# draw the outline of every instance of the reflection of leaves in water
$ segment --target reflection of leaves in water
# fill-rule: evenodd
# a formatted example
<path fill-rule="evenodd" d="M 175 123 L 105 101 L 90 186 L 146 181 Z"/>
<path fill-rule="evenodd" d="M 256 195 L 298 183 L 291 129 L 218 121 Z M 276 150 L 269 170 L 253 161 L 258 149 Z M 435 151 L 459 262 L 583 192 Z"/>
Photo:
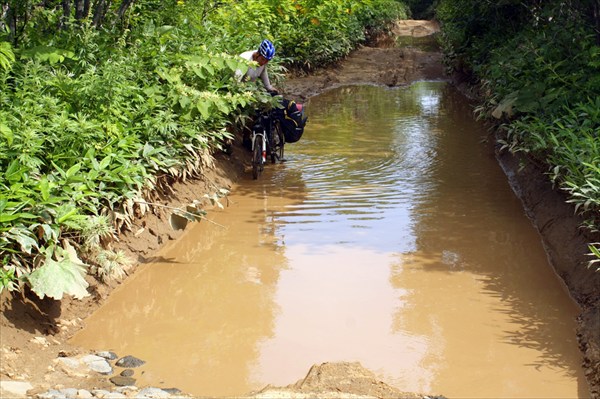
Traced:
<path fill-rule="evenodd" d="M 507 314 L 512 324 L 516 325 L 516 329 L 501 331 L 504 335 L 503 342 L 510 344 L 532 349 L 537 351 L 541 354 L 533 365 L 537 368 L 549 366 L 556 369 L 560 369 L 572 377 L 576 376 L 578 370 L 573 368 L 572 358 L 568 356 L 576 346 L 574 343 L 575 337 L 571 320 L 565 319 L 567 309 L 562 309 L 555 304 L 546 302 L 541 304 L 535 291 L 540 288 L 532 287 L 530 292 L 515 291 L 510 285 L 505 282 L 506 276 L 498 275 L 491 275 L 482 280 L 485 286 L 485 292 L 489 295 L 499 298 L 503 306 L 494 310 L 495 312 Z M 572 334 L 572 339 L 563 340 L 562 338 Z"/>
<path fill-rule="evenodd" d="M 425 253 L 421 251 L 401 255 L 401 261 L 392 267 L 390 281 L 393 286 L 403 290 L 399 296 L 401 305 L 393 320 L 394 331 L 408 331 L 429 335 L 434 334 L 432 324 L 425 320 L 440 311 L 437 307 L 440 300 L 452 302 L 455 296 L 461 297 L 460 290 L 465 288 L 459 282 L 475 279 L 482 285 L 481 294 L 495 299 L 496 306 L 492 313 L 504 315 L 501 319 L 513 325 L 514 328 L 498 328 L 498 342 L 506 344 L 531 349 L 537 353 L 538 357 L 532 361 L 531 367 L 560 370 L 570 378 L 581 376 L 577 364 L 578 354 L 575 342 L 574 323 L 568 316 L 573 314 L 567 299 L 561 297 L 560 291 L 555 295 L 549 294 L 543 283 L 533 281 L 529 284 L 515 283 L 515 279 L 529 280 L 527 273 L 522 270 L 508 270 L 507 272 L 497 269 L 473 268 L 481 262 L 477 257 L 477 251 L 470 252 L 462 249 Z M 436 241 L 442 247 L 449 244 L 445 239 L 439 239 L 444 236 L 438 229 Z M 465 266 L 460 268 L 451 267 L 447 261 L 459 261 Z M 471 330 L 477 331 L 477 317 L 473 312 Z M 469 312 L 468 308 L 460 307 L 455 312 Z M 462 260 L 455 255 L 458 251 L 462 251 Z M 469 243 L 476 247 L 482 244 L 475 242 Z M 413 306 L 413 310 L 407 310 L 407 306 Z M 454 279 L 453 275 L 465 277 Z M 438 283 L 448 281 L 447 285 Z M 452 328 L 445 325 L 441 328 Z M 462 318 L 468 320 L 469 316 Z M 432 282 L 430 287 L 428 281 Z"/>

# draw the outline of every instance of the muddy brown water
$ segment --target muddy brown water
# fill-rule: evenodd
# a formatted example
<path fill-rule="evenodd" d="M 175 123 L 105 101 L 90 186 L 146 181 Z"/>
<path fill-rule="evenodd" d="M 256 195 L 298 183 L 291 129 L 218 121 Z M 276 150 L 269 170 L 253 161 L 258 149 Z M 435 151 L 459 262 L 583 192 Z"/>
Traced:
<path fill-rule="evenodd" d="M 286 164 L 268 166 L 259 180 L 253 182 L 250 171 L 233 190 L 226 207 L 209 212 L 210 221 L 189 226 L 182 238 L 168 245 L 154 259 L 113 292 L 107 303 L 86 321 L 86 327 L 73 338 L 73 343 L 92 349 L 108 349 L 147 360 L 135 375 L 140 385 L 175 387 L 198 396 L 235 396 L 270 385 L 289 385 L 304 376 L 312 364 L 336 361 L 358 361 L 386 382 L 406 391 L 440 394 L 450 397 L 504 397 L 569 398 L 589 396 L 575 335 L 575 318 L 579 311 L 550 267 L 538 235 L 509 186 L 491 150 L 486 129 L 473 119 L 469 104 L 445 82 L 419 82 L 408 87 L 390 89 L 371 86 L 355 86 L 335 89 L 310 99 L 305 106 L 310 119 L 302 141 L 287 146 Z"/>

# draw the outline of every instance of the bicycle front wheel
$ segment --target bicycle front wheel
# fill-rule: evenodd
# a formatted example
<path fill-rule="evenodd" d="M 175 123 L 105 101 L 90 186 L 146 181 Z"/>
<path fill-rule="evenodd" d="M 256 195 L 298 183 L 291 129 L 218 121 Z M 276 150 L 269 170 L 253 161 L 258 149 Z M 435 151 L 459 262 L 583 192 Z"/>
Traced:
<path fill-rule="evenodd" d="M 262 135 L 260 136 L 256 136 L 254 141 L 253 148 L 252 166 L 253 170 L 252 169 L 253 175 L 253 179 L 257 179 L 262 171 L 263 167 L 262 147 L 263 147 L 262 143 L 264 139 Z"/>

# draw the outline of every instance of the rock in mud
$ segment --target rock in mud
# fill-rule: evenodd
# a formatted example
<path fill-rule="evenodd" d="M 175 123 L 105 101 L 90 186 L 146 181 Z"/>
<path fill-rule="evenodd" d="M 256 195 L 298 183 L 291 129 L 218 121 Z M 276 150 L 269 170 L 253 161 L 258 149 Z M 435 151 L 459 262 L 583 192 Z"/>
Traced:
<path fill-rule="evenodd" d="M 130 377 L 134 375 L 134 370 L 130 369 L 124 369 L 120 374 L 121 376 L 126 377 Z"/>
<path fill-rule="evenodd" d="M 135 386 L 136 381 L 134 378 L 128 377 L 118 376 L 114 376 L 109 379 L 114 385 L 121 386 Z"/>
<path fill-rule="evenodd" d="M 0 396 L 4 397 L 4 393 L 20 396 L 25 396 L 28 390 L 32 389 L 33 387 L 29 382 L 17 381 L 0 381 L 0 392 L 3 394 Z M 11 396 L 6 396 L 7 398 Z"/>
<path fill-rule="evenodd" d="M 102 351 L 95 354 L 105 359 L 110 361 L 115 360 L 118 358 L 117 354 L 111 351 Z"/>
<path fill-rule="evenodd" d="M 111 366 L 105 358 L 100 356 L 92 355 L 86 355 L 81 358 L 81 361 L 87 365 L 90 369 L 101 374 L 112 374 L 113 370 Z"/>
<path fill-rule="evenodd" d="M 145 361 L 144 361 L 133 356 L 128 355 L 118 360 L 116 363 L 117 366 L 127 368 L 135 368 L 145 364 Z"/>

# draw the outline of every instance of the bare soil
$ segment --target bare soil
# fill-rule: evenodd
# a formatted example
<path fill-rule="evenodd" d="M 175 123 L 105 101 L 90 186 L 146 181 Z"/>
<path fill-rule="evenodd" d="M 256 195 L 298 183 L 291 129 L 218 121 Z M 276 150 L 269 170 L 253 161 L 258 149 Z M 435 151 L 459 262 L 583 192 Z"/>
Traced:
<path fill-rule="evenodd" d="M 69 344 L 68 339 L 82 327 L 84 319 L 103 304 L 112 291 L 120 282 L 104 284 L 89 275 L 90 296 L 81 300 L 64 299 L 60 301 L 49 299 L 40 300 L 30 292 L 19 294 L 4 292 L 0 296 L 0 380 L 27 381 L 33 385 L 30 395 L 58 387 L 72 387 L 90 389 L 112 387 L 106 377 L 70 374 L 56 367 L 56 357 L 85 353 L 82 349 Z M 572 296 L 582 308 L 577 335 L 584 358 L 583 366 L 592 389 L 591 398 L 600 399 L 600 274 L 587 268 L 587 242 L 600 239 L 589 235 L 580 228 L 581 223 L 561 193 L 553 190 L 541 168 L 525 159 L 518 159 L 507 153 L 498 153 L 497 157 L 517 195 L 521 198 L 527 213 L 539 231 L 552 264 Z M 372 45 L 359 48 L 335 66 L 305 74 L 294 73 L 278 85 L 284 95 L 301 101 L 332 88 L 345 85 L 365 84 L 400 86 L 419 80 L 451 80 L 467 94 L 474 93 L 471 86 L 463 80 L 445 76 L 440 53 L 423 51 L 416 48 L 399 48 L 391 46 L 393 36 L 381 39 Z M 374 375 L 357 364 L 345 363 L 325 364 L 313 366 L 305 378 L 285 388 L 267 387 L 253 397 L 313 397 L 317 391 L 321 397 L 407 397 L 411 395 L 377 381 Z M 169 181 L 167 190 L 158 201 L 164 205 L 180 207 L 222 188 L 230 188 L 243 173 L 248 173 L 248 155 L 237 139 L 230 154 L 214 153 L 214 164 L 205 166 L 202 176 L 184 181 Z M 165 210 L 158 208 L 136 221 L 130 232 L 122 234 L 114 246 L 125 251 L 138 266 L 152 261 L 163 244 L 179 237 L 182 233 L 171 228 Z M 435 33 L 440 28 L 431 21 L 401 21 L 395 28 L 394 35 L 418 37 Z M 0 397 L 13 397 L 7 393 L 0 393 Z M 128 274 L 136 273 L 135 265 Z"/>

